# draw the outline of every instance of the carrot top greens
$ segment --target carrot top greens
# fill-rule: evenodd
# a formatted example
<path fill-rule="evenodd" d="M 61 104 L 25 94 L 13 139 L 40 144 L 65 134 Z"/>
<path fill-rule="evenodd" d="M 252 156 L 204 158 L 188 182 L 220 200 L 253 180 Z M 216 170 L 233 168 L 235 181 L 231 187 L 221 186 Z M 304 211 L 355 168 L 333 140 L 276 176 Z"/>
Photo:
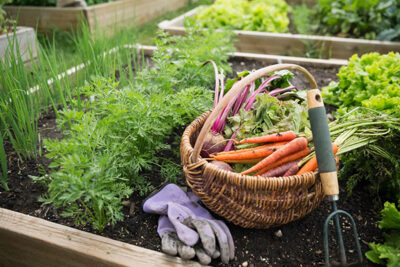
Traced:
<path fill-rule="evenodd" d="M 182 128 L 203 112 L 211 108 L 212 100 L 213 69 L 208 67 L 200 68 L 202 62 L 211 58 L 220 66 L 229 71 L 227 52 L 232 49 L 229 33 L 205 31 L 199 33 L 194 30 L 188 32 L 186 37 L 172 37 L 164 33 L 160 35 L 157 41 L 158 48 L 153 57 L 153 67 L 145 66 L 133 73 L 129 70 L 129 86 L 122 87 L 113 78 L 95 77 L 85 86 L 78 89 L 70 105 L 60 112 L 59 126 L 63 129 L 64 138 L 60 140 L 45 140 L 45 147 L 50 152 L 46 155 L 53 160 L 50 174 L 34 179 L 48 185 L 48 193 L 41 198 L 44 202 L 63 209 L 62 216 L 73 217 L 78 224 L 91 224 L 94 229 L 101 231 L 107 226 L 123 219 L 122 200 L 127 198 L 134 192 L 144 195 L 152 189 L 152 179 L 157 176 L 166 179 L 175 180 L 177 175 L 181 175 L 180 164 L 176 163 Z"/>

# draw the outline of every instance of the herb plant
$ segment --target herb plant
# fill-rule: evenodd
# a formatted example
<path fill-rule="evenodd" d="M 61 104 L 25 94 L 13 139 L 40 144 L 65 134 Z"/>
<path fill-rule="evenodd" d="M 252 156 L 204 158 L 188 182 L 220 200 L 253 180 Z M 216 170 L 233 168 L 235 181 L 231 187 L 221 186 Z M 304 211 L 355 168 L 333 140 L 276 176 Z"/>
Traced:
<path fill-rule="evenodd" d="M 194 20 L 203 27 L 210 28 L 224 28 L 240 30 L 255 31 L 278 32 L 288 32 L 289 19 L 287 13 L 290 8 L 289 7 L 284 0 L 255 0 L 251 1 L 245 0 L 216 0 L 214 4 L 200 11 L 194 16 Z"/>
<path fill-rule="evenodd" d="M 47 156 L 53 160 L 51 173 L 41 178 L 34 178 L 48 183 L 49 191 L 43 198 L 44 202 L 64 209 L 63 216 L 73 217 L 80 224 L 89 223 L 97 230 L 102 231 L 106 225 L 123 219 L 121 202 L 133 192 L 137 192 L 142 195 L 151 190 L 151 177 L 155 175 L 154 171 L 161 167 L 161 176 L 176 174 L 177 165 L 160 156 L 171 150 L 171 146 L 167 141 L 180 133 L 175 131 L 194 119 L 200 113 L 210 108 L 212 92 L 208 88 L 212 87 L 213 70 L 207 67 L 201 68 L 201 63 L 210 58 L 214 60 L 225 69 L 229 70 L 227 63 L 227 52 L 232 50 L 230 35 L 225 33 L 208 31 L 200 33 L 193 29 L 187 33 L 187 37 L 171 37 L 162 32 L 157 41 L 158 48 L 153 57 L 154 67 L 136 71 L 134 80 L 131 73 L 128 86 L 122 87 L 111 79 L 97 77 L 89 84 L 79 89 L 69 108 L 64 109 L 59 120 L 60 127 L 65 129 L 65 138 L 61 140 L 45 140 L 45 146 L 48 151 Z"/>

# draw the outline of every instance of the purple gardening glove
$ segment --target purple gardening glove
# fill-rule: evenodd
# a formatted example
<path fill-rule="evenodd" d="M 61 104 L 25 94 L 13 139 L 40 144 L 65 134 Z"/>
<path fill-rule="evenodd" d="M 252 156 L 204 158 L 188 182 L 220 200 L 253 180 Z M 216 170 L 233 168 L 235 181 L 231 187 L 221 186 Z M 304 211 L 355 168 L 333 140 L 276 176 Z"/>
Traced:
<path fill-rule="evenodd" d="M 158 223 L 158 233 L 162 240 L 161 247 L 162 251 L 170 255 L 174 256 L 178 254 L 181 258 L 186 259 L 192 259 L 196 255 L 202 265 L 207 265 L 211 263 L 211 258 L 201 247 L 197 246 L 194 248 L 190 246 L 185 245 L 182 241 L 180 241 L 177 235 L 174 227 L 171 223 L 166 215 L 160 215 Z"/>
<path fill-rule="evenodd" d="M 167 216 L 171 224 L 175 229 L 178 239 L 188 246 L 192 246 L 196 244 L 200 238 L 202 246 L 206 254 L 214 258 L 220 254 L 222 262 L 227 263 L 234 258 L 234 246 L 231 234 L 225 223 L 219 220 L 215 220 L 207 210 L 198 204 L 198 198 L 191 193 L 188 195 L 184 192 L 175 184 L 168 184 L 163 188 L 144 202 L 143 206 L 143 210 L 148 213 L 153 213 Z M 159 232 L 161 238 L 164 238 L 160 232 L 172 232 L 164 229 L 172 229 L 164 223 Z M 216 240 L 218 242 L 220 253 L 217 252 L 216 245 Z"/>

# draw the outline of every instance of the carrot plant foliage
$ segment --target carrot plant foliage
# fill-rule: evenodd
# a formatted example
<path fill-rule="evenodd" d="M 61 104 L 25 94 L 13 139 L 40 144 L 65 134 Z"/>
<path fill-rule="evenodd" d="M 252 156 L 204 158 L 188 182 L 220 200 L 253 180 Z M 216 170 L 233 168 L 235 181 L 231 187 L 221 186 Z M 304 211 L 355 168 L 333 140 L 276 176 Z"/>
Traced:
<path fill-rule="evenodd" d="M 174 173 L 171 168 L 171 159 L 162 157 L 163 152 L 172 150 L 170 141 L 182 133 L 176 129 L 181 129 L 201 113 L 210 108 L 212 103 L 213 69 L 206 67 L 201 68 L 201 63 L 211 58 L 228 71 L 227 52 L 232 50 L 230 35 L 225 33 L 207 32 L 200 33 L 190 29 L 186 37 L 171 37 L 162 33 L 157 40 L 158 50 L 152 58 L 154 65 L 136 72 L 129 86 L 121 88 L 118 83 L 109 78 L 97 77 L 85 86 L 80 88 L 70 106 L 75 108 L 65 109 L 60 112 L 59 126 L 64 130 L 65 137 L 61 140 L 45 140 L 45 146 L 48 151 L 47 156 L 53 160 L 51 166 L 54 170 L 44 177 L 34 179 L 44 182 L 48 185 L 48 194 L 42 197 L 44 202 L 63 209 L 63 215 L 74 218 L 78 224 L 91 223 L 94 229 L 102 231 L 107 224 L 123 220 L 122 206 L 121 201 L 136 192 L 142 195 L 148 193 L 152 189 L 151 182 L 152 177 Z M 159 166 L 167 168 L 159 172 Z"/>

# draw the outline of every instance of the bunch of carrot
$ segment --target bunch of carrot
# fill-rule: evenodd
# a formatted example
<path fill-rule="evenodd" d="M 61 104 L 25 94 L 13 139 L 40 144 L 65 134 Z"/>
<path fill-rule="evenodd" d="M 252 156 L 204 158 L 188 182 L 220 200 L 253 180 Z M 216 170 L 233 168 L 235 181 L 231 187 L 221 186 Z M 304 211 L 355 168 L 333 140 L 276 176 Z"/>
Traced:
<path fill-rule="evenodd" d="M 248 143 L 263 144 L 254 148 L 250 148 L 225 152 L 221 152 L 211 156 L 214 160 L 223 161 L 229 163 L 256 164 L 241 173 L 245 175 L 253 173 L 256 175 L 261 175 L 266 177 L 289 176 L 314 171 L 317 169 L 317 164 L 316 157 L 306 157 L 311 153 L 307 139 L 299 136 L 293 131 L 286 132 L 257 137 L 247 138 L 235 143 L 240 144 Z M 333 142 L 333 148 L 335 154 L 337 151 L 337 147 Z"/>

